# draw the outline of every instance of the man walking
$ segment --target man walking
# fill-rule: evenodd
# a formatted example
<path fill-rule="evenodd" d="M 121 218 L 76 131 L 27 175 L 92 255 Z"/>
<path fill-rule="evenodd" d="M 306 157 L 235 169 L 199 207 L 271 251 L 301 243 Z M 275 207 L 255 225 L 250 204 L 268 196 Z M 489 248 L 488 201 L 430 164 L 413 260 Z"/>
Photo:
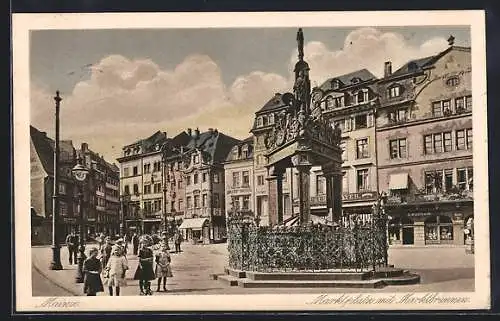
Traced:
<path fill-rule="evenodd" d="M 78 242 L 78 238 L 74 231 L 72 231 L 67 235 L 66 240 L 66 244 L 68 249 L 69 257 L 69 264 L 72 265 L 74 261 L 74 264 L 77 264 L 77 256 Z"/>

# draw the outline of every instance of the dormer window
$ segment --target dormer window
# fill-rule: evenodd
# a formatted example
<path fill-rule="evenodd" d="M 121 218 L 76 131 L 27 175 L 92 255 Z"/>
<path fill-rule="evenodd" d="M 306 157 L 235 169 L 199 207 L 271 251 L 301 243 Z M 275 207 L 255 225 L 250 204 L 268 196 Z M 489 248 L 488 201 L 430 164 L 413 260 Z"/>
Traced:
<path fill-rule="evenodd" d="M 393 85 L 387 89 L 387 97 L 389 98 L 393 98 L 398 97 L 401 95 L 402 89 L 400 85 L 396 84 L 397 85 Z"/>
<path fill-rule="evenodd" d="M 270 114 L 268 120 L 269 120 L 269 124 L 271 125 L 274 124 L 274 114 Z"/>
<path fill-rule="evenodd" d="M 327 109 L 328 108 L 333 108 L 334 106 L 334 98 L 330 96 L 328 96 L 326 100 Z"/>
<path fill-rule="evenodd" d="M 267 126 L 268 124 L 268 117 L 267 116 L 263 116 L 262 118 L 263 120 L 263 126 Z"/>
<path fill-rule="evenodd" d="M 257 127 L 262 127 L 262 122 L 263 124 L 262 118 L 260 115 L 257 119 Z"/>
<path fill-rule="evenodd" d="M 408 70 L 409 72 L 417 70 L 418 68 L 417 64 L 414 62 L 410 62 L 408 65 Z"/>
<path fill-rule="evenodd" d="M 365 89 L 363 90 L 358 91 L 356 95 L 356 99 L 358 104 L 360 103 L 367 102 L 368 100 L 368 90 Z"/>
<path fill-rule="evenodd" d="M 244 159 L 248 158 L 248 150 L 246 147 L 242 149 L 242 158 Z"/>
<path fill-rule="evenodd" d="M 199 156 L 198 154 L 194 154 L 193 157 L 193 162 L 194 164 L 198 164 L 199 162 Z"/>
<path fill-rule="evenodd" d="M 338 89 L 340 87 L 340 83 L 339 80 L 335 79 L 331 82 L 332 89 Z"/>
<path fill-rule="evenodd" d="M 360 78 L 356 77 L 355 77 L 351 79 L 351 83 L 354 84 L 356 84 L 360 82 L 361 81 Z"/>
<path fill-rule="evenodd" d="M 451 77 L 446 80 L 446 85 L 450 87 L 455 87 L 459 85 L 459 78 L 456 76 L 452 77 Z"/>

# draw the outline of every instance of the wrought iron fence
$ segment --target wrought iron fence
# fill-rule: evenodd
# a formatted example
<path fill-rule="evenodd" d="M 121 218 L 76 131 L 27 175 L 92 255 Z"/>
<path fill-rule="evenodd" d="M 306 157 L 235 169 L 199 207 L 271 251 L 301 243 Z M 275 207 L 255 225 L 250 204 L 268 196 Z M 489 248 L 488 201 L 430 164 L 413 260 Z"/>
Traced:
<path fill-rule="evenodd" d="M 250 221 L 229 221 L 228 238 L 229 266 L 234 269 L 240 270 L 266 272 L 281 271 L 308 271 L 343 270 L 366 271 L 375 269 L 386 264 L 387 258 L 386 224 L 381 219 L 377 219 L 371 224 L 362 226 L 357 224 L 349 227 L 336 227 L 324 225 L 294 226 L 257 226 Z"/>

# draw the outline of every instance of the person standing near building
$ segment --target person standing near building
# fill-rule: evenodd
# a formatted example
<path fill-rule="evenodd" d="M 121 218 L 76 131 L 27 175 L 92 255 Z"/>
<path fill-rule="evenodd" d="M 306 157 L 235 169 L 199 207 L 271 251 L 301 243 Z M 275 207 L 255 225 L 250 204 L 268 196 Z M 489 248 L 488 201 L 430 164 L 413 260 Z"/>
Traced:
<path fill-rule="evenodd" d="M 89 296 L 96 296 L 96 293 L 104 291 L 103 284 L 100 275 L 102 268 L 101 262 L 97 258 L 98 253 L 98 249 L 94 247 L 95 248 L 90 249 L 89 256 L 84 262 L 83 266 L 84 278 L 84 287 L 83 291 Z"/>
<path fill-rule="evenodd" d="M 77 264 L 77 260 L 78 240 L 78 236 L 73 232 L 75 231 L 71 231 L 70 234 L 67 235 L 66 240 L 66 244 L 68 249 L 69 257 L 69 264 L 72 265 L 74 261 L 74 264 Z"/>

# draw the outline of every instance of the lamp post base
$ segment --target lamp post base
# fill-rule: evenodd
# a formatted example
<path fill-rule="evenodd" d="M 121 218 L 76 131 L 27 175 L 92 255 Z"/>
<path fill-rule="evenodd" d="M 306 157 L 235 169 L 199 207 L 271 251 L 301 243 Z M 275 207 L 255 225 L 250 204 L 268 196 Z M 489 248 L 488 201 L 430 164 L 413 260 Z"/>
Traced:
<path fill-rule="evenodd" d="M 83 264 L 86 258 L 85 252 L 85 248 L 82 244 L 79 249 L 79 252 L 77 256 L 77 265 L 78 263 L 77 271 L 75 279 L 76 284 L 77 283 L 83 283 L 84 281 Z"/>
<path fill-rule="evenodd" d="M 60 255 L 60 251 L 61 247 L 58 245 L 53 245 L 51 246 L 52 252 L 52 260 L 49 267 L 50 270 L 62 270 L 63 268 L 61 262 Z"/>

